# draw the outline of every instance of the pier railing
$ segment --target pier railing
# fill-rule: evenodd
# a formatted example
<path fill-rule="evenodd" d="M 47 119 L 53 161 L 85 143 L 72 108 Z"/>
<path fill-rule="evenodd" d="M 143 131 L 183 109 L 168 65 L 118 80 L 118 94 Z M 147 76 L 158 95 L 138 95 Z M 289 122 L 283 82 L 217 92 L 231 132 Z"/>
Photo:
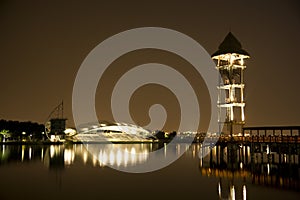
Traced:
<path fill-rule="evenodd" d="M 266 127 L 244 127 L 243 130 L 242 134 L 243 138 L 237 138 L 244 140 L 248 142 L 265 142 L 286 143 L 300 143 L 300 126 L 270 126 Z"/>

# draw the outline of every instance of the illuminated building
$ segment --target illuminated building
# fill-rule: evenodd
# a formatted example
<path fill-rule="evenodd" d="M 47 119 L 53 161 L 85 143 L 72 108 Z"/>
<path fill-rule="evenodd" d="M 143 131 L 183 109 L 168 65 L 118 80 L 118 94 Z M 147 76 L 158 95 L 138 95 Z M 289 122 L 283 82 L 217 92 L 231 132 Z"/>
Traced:
<path fill-rule="evenodd" d="M 78 134 L 74 136 L 74 140 L 85 142 L 107 142 L 105 141 L 114 142 L 151 142 L 158 139 L 154 135 L 150 131 L 138 126 L 130 124 L 122 123 L 115 123 L 104 121 L 100 121 L 99 123 L 89 124 L 83 125 L 81 129 L 79 126 Z"/>
<path fill-rule="evenodd" d="M 249 58 L 249 54 L 243 49 L 241 44 L 230 31 L 222 43 L 220 45 L 218 50 L 212 55 L 212 59 L 216 61 L 218 67 L 216 67 L 220 74 L 220 78 L 218 88 L 218 119 L 220 124 L 224 124 L 224 128 L 228 128 L 226 132 L 231 135 L 234 133 L 241 133 L 241 129 L 245 123 L 245 112 L 244 89 L 245 86 L 244 81 L 244 71 L 246 67 L 244 63 L 245 59 Z M 221 121 L 221 116 L 225 116 L 225 121 Z"/>

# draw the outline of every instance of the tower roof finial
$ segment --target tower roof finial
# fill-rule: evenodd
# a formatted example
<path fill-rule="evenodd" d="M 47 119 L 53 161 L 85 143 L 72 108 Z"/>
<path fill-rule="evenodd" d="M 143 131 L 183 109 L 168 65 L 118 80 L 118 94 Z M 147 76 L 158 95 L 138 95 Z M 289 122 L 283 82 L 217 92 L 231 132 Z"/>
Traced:
<path fill-rule="evenodd" d="M 223 41 L 219 46 L 218 52 L 217 50 L 213 55 L 212 53 L 212 57 L 217 56 L 223 54 L 232 53 L 236 53 L 248 56 L 250 55 L 243 49 L 241 44 L 235 36 L 230 32 L 229 32 Z"/>

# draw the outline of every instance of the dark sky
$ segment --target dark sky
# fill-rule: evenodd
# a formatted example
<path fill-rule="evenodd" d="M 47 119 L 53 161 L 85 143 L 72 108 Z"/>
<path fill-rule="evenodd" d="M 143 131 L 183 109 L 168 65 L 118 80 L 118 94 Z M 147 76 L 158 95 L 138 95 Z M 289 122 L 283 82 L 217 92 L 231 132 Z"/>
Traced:
<path fill-rule="evenodd" d="M 261 125 L 300 125 L 300 98 L 299 85 L 300 66 L 299 62 L 300 32 L 300 7 L 298 1 L 261 1 L 257 0 L 245 1 L 112 1 L 103 2 L 99 1 L 23 1 L 2 1 L 0 5 L 0 71 L 1 77 L 0 92 L 0 118 L 43 123 L 54 107 L 64 100 L 65 112 L 69 125 L 73 127 L 72 112 L 72 89 L 76 74 L 82 62 L 89 52 L 102 41 L 111 36 L 125 30 L 140 27 L 150 26 L 170 28 L 188 35 L 197 41 L 211 54 L 215 52 L 230 29 L 250 54 L 251 58 L 248 62 L 245 76 L 246 88 L 246 122 L 248 126 Z M 158 51 L 142 51 L 135 53 L 141 56 L 129 55 L 116 61 L 121 66 L 126 66 L 132 63 L 146 62 L 153 59 L 158 62 L 165 57 L 159 55 Z M 110 114 L 104 110 L 109 107 L 101 101 L 101 95 L 107 88 L 97 92 L 97 113 L 100 112 L 102 118 L 110 119 Z M 171 62 L 178 65 L 181 61 L 169 54 Z M 107 78 L 113 77 L 113 71 Z"/>

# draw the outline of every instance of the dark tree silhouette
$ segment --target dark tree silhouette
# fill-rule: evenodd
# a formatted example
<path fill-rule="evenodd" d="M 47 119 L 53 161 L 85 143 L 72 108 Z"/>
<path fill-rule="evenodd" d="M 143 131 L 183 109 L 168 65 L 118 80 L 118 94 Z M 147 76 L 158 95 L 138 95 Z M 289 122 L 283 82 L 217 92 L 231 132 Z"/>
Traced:
<path fill-rule="evenodd" d="M 27 136 L 31 136 L 31 137 L 36 139 L 40 139 L 43 137 L 42 132 L 45 130 L 44 125 L 28 121 L 27 122 L 23 122 L 8 120 L 2 120 L 4 119 L 0 120 L 0 131 L 3 130 L 8 130 L 10 134 L 11 132 L 11 137 L 14 139 L 20 139 L 22 135 L 23 132 L 25 132 Z"/>

